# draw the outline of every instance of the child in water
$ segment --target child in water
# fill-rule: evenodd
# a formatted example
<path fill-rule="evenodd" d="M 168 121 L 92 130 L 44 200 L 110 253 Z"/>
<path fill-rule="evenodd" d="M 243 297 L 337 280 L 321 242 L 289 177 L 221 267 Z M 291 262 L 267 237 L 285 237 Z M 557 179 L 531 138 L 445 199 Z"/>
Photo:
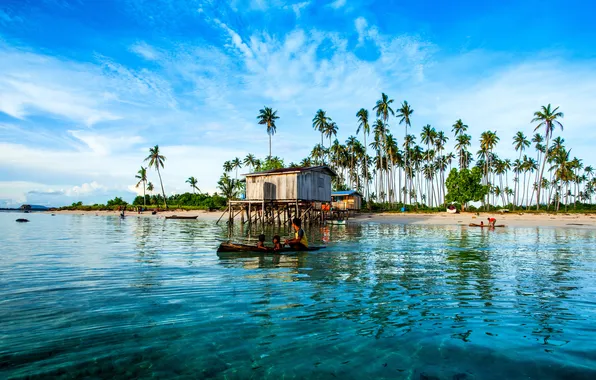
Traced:
<path fill-rule="evenodd" d="M 280 242 L 280 237 L 279 235 L 275 235 L 273 238 L 273 251 L 281 251 L 282 247 L 281 240 Z"/>
<path fill-rule="evenodd" d="M 261 234 L 258 236 L 257 249 L 262 250 L 268 250 L 268 248 L 264 246 L 265 238 L 266 238 L 264 234 Z"/>
<path fill-rule="evenodd" d="M 289 245 L 292 249 L 301 250 L 308 250 L 308 241 L 303 229 L 301 227 L 301 219 L 297 218 L 293 218 L 292 227 L 294 230 L 294 239 L 286 240 L 285 244 Z"/>

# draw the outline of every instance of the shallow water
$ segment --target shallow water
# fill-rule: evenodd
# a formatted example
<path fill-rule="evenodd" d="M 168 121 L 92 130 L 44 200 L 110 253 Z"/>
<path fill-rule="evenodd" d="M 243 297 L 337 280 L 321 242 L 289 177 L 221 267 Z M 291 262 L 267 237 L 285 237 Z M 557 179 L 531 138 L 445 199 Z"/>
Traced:
<path fill-rule="evenodd" d="M 330 241 L 323 251 L 281 256 L 218 257 L 214 250 L 229 231 L 210 222 L 127 217 L 123 222 L 119 218 L 69 215 L 28 214 L 29 224 L 14 223 L 19 214 L 0 213 L 2 257 L 0 264 L 0 378 L 41 377 L 158 378 L 368 378 L 513 379 L 596 378 L 596 232 L 592 230 L 541 228 L 510 228 L 494 231 L 458 227 L 367 224 L 306 229 L 312 245 Z M 246 236 L 249 232 L 236 227 L 235 236 Z M 279 230 L 267 230 L 268 237 Z"/>

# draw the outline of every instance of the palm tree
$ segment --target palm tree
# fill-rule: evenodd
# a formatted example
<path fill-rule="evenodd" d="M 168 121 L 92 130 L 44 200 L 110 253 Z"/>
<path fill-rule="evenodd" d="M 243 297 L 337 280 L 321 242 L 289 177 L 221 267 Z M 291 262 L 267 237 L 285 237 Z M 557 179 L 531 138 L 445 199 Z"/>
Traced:
<path fill-rule="evenodd" d="M 469 154 L 467 154 L 467 149 L 471 144 L 471 136 L 466 134 L 459 134 L 456 138 L 456 143 L 455 148 L 458 152 L 459 160 L 459 164 L 460 170 L 468 167 L 468 162 Z"/>
<path fill-rule="evenodd" d="M 526 148 L 530 146 L 530 142 L 523 133 L 524 132 L 518 131 L 514 137 L 513 139 L 513 143 L 515 150 L 515 151 L 519 151 L 519 160 L 521 160 L 522 154 L 522 153 L 525 149 Z M 516 193 L 517 195 L 517 191 L 516 189 Z"/>
<path fill-rule="evenodd" d="M 563 131 L 563 126 L 557 119 L 565 117 L 563 113 L 558 111 L 559 107 L 551 109 L 551 103 L 546 106 L 542 106 L 541 110 L 534 112 L 534 117 L 531 122 L 539 122 L 539 123 L 534 130 L 535 131 L 544 126 L 545 130 L 545 137 L 546 141 L 545 148 L 546 149 L 540 171 L 538 183 L 541 184 L 548 154 L 548 147 L 550 138 L 554 129 L 558 125 Z M 537 211 L 540 206 L 540 190 L 541 186 L 538 186 L 537 191 Z"/>
<path fill-rule="evenodd" d="M 316 112 L 315 116 L 312 121 L 313 123 L 313 128 L 317 131 L 321 133 L 321 146 L 323 146 L 323 137 L 325 132 L 327 128 L 327 123 L 331 121 L 331 119 L 330 118 L 326 116 L 326 112 L 321 109 L 320 109 Z"/>
<path fill-rule="evenodd" d="M 233 166 L 231 162 L 232 161 L 225 161 L 223 165 L 223 169 L 225 173 L 228 173 L 232 171 L 233 170 Z"/>
<path fill-rule="evenodd" d="M 427 145 L 427 163 L 429 169 L 427 170 L 428 174 L 426 177 L 429 181 L 427 184 L 427 193 L 431 193 L 430 185 L 430 180 L 432 176 L 430 172 L 430 151 L 431 153 L 430 145 L 434 145 L 436 136 L 436 130 L 428 124 L 422 128 L 421 137 L 421 142 Z M 430 207 L 433 207 L 432 202 L 432 196 L 428 198 Z"/>
<path fill-rule="evenodd" d="M 231 161 L 232 168 L 233 167 L 236 171 L 236 178 L 234 179 L 238 180 L 238 169 L 241 168 L 242 168 L 242 162 L 237 156 L 235 159 Z"/>
<path fill-rule="evenodd" d="M 145 193 L 147 178 L 147 174 L 146 169 L 142 165 L 139 171 L 137 175 L 136 174 L 135 178 L 139 179 L 135 187 L 138 188 L 141 183 L 143 183 L 143 193 L 144 207 L 146 207 Z"/>
<path fill-rule="evenodd" d="M 458 119 L 453 125 L 452 131 L 456 137 L 466 132 L 468 128 L 468 126 L 463 123 L 461 119 Z"/>
<path fill-rule="evenodd" d="M 264 106 L 264 108 L 259 111 L 259 115 L 257 116 L 258 124 L 267 126 L 267 133 L 269 136 L 269 157 L 271 157 L 271 139 L 272 135 L 276 133 L 276 128 L 275 121 L 280 117 L 276 115 L 277 111 L 273 111 L 272 108 Z"/>
<path fill-rule="evenodd" d="M 364 146 L 364 167 L 365 189 L 366 190 L 365 194 L 367 203 L 370 209 L 369 200 L 368 173 L 368 164 L 367 157 L 368 159 L 366 138 L 370 131 L 370 126 L 368 120 L 368 110 L 361 108 L 356 115 L 358 119 L 359 123 L 358 128 L 355 134 L 358 134 L 361 128 L 363 130 Z"/>
<path fill-rule="evenodd" d="M 154 185 L 150 182 L 148 182 L 146 186 L 147 190 L 147 191 L 152 192 L 153 192 L 154 188 Z"/>
<path fill-rule="evenodd" d="M 194 195 L 195 193 L 195 189 L 199 191 L 200 194 L 200 190 L 197 186 L 198 181 L 194 176 L 190 176 L 185 182 L 190 184 L 190 185 Z"/>
<path fill-rule="evenodd" d="M 166 210 L 168 207 L 165 192 L 163 185 L 163 183 L 160 172 L 160 166 L 164 169 L 164 162 L 166 159 L 166 157 L 160 154 L 158 145 L 156 145 L 152 148 L 150 148 L 150 153 L 148 157 L 146 157 L 144 161 L 149 161 L 148 167 L 153 167 L 157 170 L 160 181 L 162 192 L 164 199 L 164 203 Z"/>
<path fill-rule="evenodd" d="M 227 173 L 224 173 L 218 182 L 218 187 L 221 191 L 223 196 L 228 200 L 232 198 L 236 197 L 238 189 L 237 181 L 229 177 Z"/>
<path fill-rule="evenodd" d="M 257 161 L 254 155 L 252 154 L 247 154 L 247 155 L 244 160 L 243 163 L 245 167 L 251 167 L 251 168 L 253 171 L 256 165 L 256 161 Z"/>
<path fill-rule="evenodd" d="M 324 132 L 325 136 L 329 138 L 329 146 L 331 147 L 332 144 L 331 143 L 332 136 L 336 136 L 337 134 L 338 128 L 336 123 L 334 122 L 330 122 L 326 124 Z"/>
<path fill-rule="evenodd" d="M 492 185 L 489 182 L 489 168 L 491 167 L 492 151 L 496 145 L 500 138 L 496 134 L 496 132 L 486 131 L 481 134 L 479 155 L 481 155 L 484 157 L 485 169 L 485 185 Z M 488 211 L 488 193 L 487 196 L 487 201 L 486 203 Z"/>
<path fill-rule="evenodd" d="M 404 142 L 406 143 L 404 151 L 405 151 L 405 162 L 404 164 L 406 168 L 406 174 L 409 170 L 407 168 L 409 164 L 409 146 L 407 137 L 408 135 L 408 129 L 411 125 L 411 116 L 413 115 L 414 111 L 408 103 L 407 101 L 404 101 L 401 107 L 398 111 L 397 117 L 400 118 L 399 124 L 405 123 L 405 137 Z M 409 197 L 409 202 L 411 205 L 411 194 Z M 406 187 L 407 185 L 407 173 L 406 175 Z M 411 187 L 411 175 L 410 177 L 410 189 Z"/>

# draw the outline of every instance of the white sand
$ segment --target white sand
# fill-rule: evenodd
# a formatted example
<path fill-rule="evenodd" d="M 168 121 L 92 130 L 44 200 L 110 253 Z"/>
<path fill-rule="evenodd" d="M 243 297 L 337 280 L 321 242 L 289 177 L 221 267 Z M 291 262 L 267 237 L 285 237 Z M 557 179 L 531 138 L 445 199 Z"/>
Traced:
<path fill-rule="evenodd" d="M 402 213 L 389 213 L 367 214 L 363 213 L 352 219 L 352 221 L 365 222 L 388 223 L 408 224 L 431 225 L 467 225 L 470 223 L 475 223 L 480 224 L 481 220 L 486 224 L 488 223 L 487 218 L 492 217 L 496 218 L 496 224 L 504 224 L 508 226 L 531 227 L 541 226 L 550 227 L 587 228 L 596 228 L 596 214 L 566 214 L 562 213 L 556 214 L 532 214 L 520 212 L 500 213 L 469 213 L 451 214 L 444 212 L 445 213 L 424 214 Z"/>

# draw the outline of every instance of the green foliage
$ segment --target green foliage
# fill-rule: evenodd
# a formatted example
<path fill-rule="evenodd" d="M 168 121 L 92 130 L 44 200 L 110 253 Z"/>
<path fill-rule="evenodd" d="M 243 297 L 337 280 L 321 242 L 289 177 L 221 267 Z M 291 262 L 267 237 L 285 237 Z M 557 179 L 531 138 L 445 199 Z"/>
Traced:
<path fill-rule="evenodd" d="M 260 171 L 266 171 L 271 170 L 280 169 L 285 167 L 284 160 L 276 156 L 272 157 L 267 157 L 264 161 L 259 170 Z"/>
<path fill-rule="evenodd" d="M 462 211 L 464 208 L 466 203 L 473 201 L 480 201 L 488 192 L 488 186 L 481 185 L 482 175 L 482 169 L 475 167 L 470 170 L 464 168 L 459 171 L 453 167 L 446 181 L 447 192 L 446 199 L 447 202 L 457 202 L 462 204 Z"/>
<path fill-rule="evenodd" d="M 129 204 L 121 198 L 120 197 L 116 197 L 112 200 L 109 200 L 106 205 L 109 208 L 111 208 L 119 206 L 125 206 Z"/>

